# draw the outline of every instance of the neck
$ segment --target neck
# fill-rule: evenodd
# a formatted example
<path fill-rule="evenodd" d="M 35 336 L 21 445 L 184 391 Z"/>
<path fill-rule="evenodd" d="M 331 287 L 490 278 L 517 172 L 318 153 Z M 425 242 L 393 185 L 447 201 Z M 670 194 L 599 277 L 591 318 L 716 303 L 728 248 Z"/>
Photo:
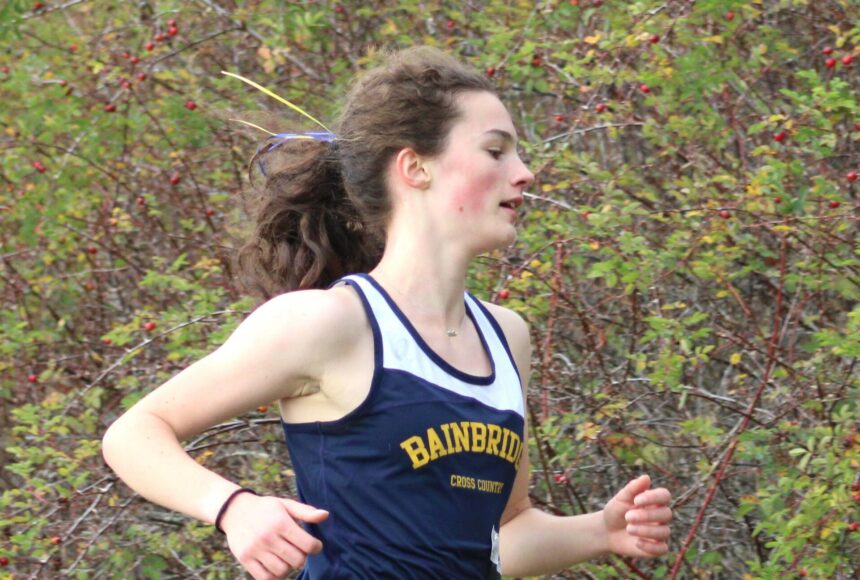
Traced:
<path fill-rule="evenodd" d="M 451 336 L 450 330 L 459 334 L 465 319 L 465 307 L 463 297 L 465 290 L 465 279 L 471 257 L 457 251 L 455 245 L 430 235 L 423 235 L 413 226 L 407 229 L 393 226 L 389 229 L 384 255 L 378 264 L 370 273 L 383 287 L 412 321 L 437 332 Z"/>

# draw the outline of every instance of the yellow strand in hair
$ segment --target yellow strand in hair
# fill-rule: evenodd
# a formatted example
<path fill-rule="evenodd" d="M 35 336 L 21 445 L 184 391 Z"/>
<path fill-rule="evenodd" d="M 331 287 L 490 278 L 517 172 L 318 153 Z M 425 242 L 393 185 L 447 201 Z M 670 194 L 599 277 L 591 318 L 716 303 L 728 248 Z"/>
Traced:
<path fill-rule="evenodd" d="M 229 119 L 230 121 L 234 121 L 239 122 L 260 130 L 267 133 L 271 136 L 275 136 L 276 134 L 255 124 L 239 119 Z"/>
<path fill-rule="evenodd" d="M 265 94 L 277 100 L 303 115 L 321 127 L 330 134 L 332 131 L 321 122 L 312 116 L 301 108 L 255 82 L 236 74 L 224 71 L 221 71 L 223 74 L 234 77 L 256 88 Z"/>

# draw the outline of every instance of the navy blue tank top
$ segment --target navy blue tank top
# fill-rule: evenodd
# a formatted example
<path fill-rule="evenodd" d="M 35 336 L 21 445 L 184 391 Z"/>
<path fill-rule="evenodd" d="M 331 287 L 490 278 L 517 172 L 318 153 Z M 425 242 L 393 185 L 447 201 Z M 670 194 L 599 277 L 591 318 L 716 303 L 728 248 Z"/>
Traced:
<path fill-rule="evenodd" d="M 355 409 L 339 420 L 303 423 L 282 423 L 288 449 L 294 463 L 299 501 L 330 511 L 328 519 L 320 524 L 302 524 L 325 545 L 320 554 L 309 556 L 300 579 L 371 578 L 423 579 L 454 578 L 499 578 L 498 534 L 501 520 L 524 448 L 522 389 L 516 365 L 500 326 L 482 304 L 467 291 L 464 296 L 466 312 L 475 325 L 493 369 L 489 376 L 472 376 L 453 367 L 432 351 L 384 289 L 369 274 L 352 274 L 331 285 L 349 284 L 358 292 L 373 330 L 374 371 L 368 397 Z"/>

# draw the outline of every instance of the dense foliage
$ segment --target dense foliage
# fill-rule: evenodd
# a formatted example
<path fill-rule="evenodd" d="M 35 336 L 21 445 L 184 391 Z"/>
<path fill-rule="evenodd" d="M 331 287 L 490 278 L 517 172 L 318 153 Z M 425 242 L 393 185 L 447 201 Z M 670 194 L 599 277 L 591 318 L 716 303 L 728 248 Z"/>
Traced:
<path fill-rule="evenodd" d="M 223 342 L 252 306 L 236 285 L 229 258 L 247 231 L 245 165 L 265 135 L 228 119 L 257 120 L 271 131 L 305 127 L 298 115 L 219 71 L 251 77 L 324 119 L 332 119 L 349 74 L 364 67 L 367 47 L 429 43 L 447 48 L 493 77 L 519 128 L 525 158 L 537 175 L 515 247 L 478 260 L 469 281 L 473 293 L 518 310 L 531 324 L 535 349 L 530 391 L 532 499 L 548 511 L 571 514 L 597 509 L 631 476 L 645 471 L 674 492 L 674 536 L 669 556 L 653 561 L 602 560 L 573 567 L 564 578 L 854 578 L 860 571 L 860 448 L 857 365 L 860 347 L 857 173 L 860 169 L 860 7 L 855 0 L 582 0 L 362 3 L 248 1 L 11 2 L 0 7 L 0 234 L 0 404 L 0 578 L 237 577 L 239 568 L 213 528 L 147 503 L 117 481 L 101 459 L 100 438 L 107 425 L 140 397 Z M 273 409 L 261 408 L 185 443 L 201 464 L 268 493 L 293 494 L 292 474 Z"/>

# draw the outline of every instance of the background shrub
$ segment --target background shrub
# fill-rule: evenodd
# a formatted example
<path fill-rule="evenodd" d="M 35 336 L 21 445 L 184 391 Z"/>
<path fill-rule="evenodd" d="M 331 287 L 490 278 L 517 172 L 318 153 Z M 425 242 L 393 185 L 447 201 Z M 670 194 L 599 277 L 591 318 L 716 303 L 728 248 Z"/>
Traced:
<path fill-rule="evenodd" d="M 146 0 L 132 3 L 6 2 L 0 10 L 0 235 L 0 404 L 0 577 L 234 578 L 239 570 L 221 537 L 210 527 L 145 502 L 116 480 L 100 458 L 100 438 L 107 425 L 140 397 L 222 343 L 252 306 L 236 285 L 229 258 L 248 230 L 245 165 L 264 135 L 228 119 L 257 121 L 271 131 L 305 129 L 302 118 L 219 71 L 230 71 L 256 80 L 327 120 L 350 75 L 364 66 L 367 47 L 435 44 L 456 53 L 495 80 L 519 130 L 525 158 L 537 175 L 514 247 L 479 259 L 469 277 L 470 291 L 519 311 L 530 322 L 535 350 L 528 411 L 534 427 L 532 501 L 549 511 L 566 515 L 597 509 L 628 479 L 643 471 L 673 491 L 676 517 L 670 555 L 652 562 L 608 558 L 574 567 L 559 577 L 587 578 L 854 578 L 860 571 L 860 448 L 857 363 L 860 350 L 858 227 L 860 8 L 855 0 L 545 1 L 300 3 Z M 275 409 L 261 408 L 186 443 L 200 463 L 269 494 L 295 492 Z"/>

